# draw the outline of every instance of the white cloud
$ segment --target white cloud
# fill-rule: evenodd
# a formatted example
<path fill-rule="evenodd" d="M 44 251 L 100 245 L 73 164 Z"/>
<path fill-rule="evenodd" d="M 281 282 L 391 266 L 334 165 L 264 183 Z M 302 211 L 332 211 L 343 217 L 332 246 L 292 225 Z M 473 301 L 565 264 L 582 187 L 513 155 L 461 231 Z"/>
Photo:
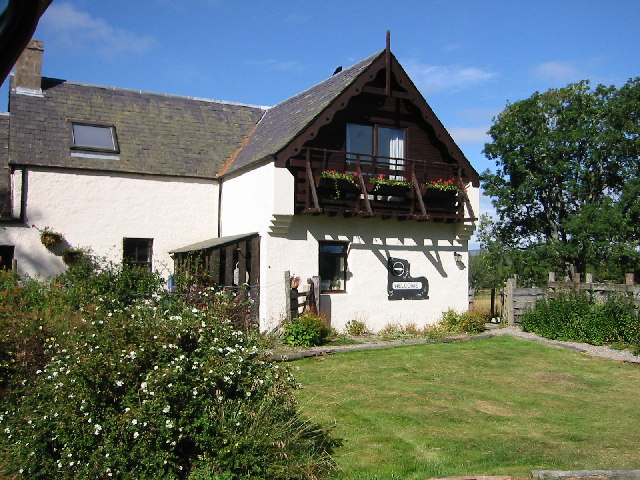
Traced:
<path fill-rule="evenodd" d="M 146 52 L 157 43 L 154 37 L 147 35 L 139 35 L 126 30 L 113 27 L 102 19 L 93 17 L 89 14 L 78 10 L 70 3 L 53 3 L 47 10 L 40 23 L 43 29 L 53 36 L 53 40 L 63 44 L 72 46 L 76 49 L 90 50 L 104 56 L 108 57 L 127 52 L 138 54 Z"/>
<path fill-rule="evenodd" d="M 449 132 L 457 144 L 484 143 L 488 142 L 490 138 L 487 133 L 489 127 L 484 126 L 482 127 L 452 127 L 448 129 Z"/>
<path fill-rule="evenodd" d="M 572 62 L 549 61 L 537 65 L 533 70 L 534 75 L 554 81 L 565 82 L 573 81 L 582 78 L 583 74 Z"/>
<path fill-rule="evenodd" d="M 409 75 L 414 81 L 419 89 L 424 93 L 433 93 L 445 90 L 457 91 L 492 79 L 498 77 L 497 73 L 483 70 L 476 67 L 469 67 L 447 66 L 427 65 L 415 60 L 410 60 L 403 63 Z"/>

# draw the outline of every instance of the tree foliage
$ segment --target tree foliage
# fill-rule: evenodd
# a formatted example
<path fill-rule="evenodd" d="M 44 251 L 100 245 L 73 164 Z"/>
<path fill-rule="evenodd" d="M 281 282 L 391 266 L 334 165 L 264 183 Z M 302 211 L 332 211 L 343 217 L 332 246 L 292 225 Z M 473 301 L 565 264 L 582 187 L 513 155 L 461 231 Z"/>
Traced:
<path fill-rule="evenodd" d="M 496 170 L 483 172 L 483 185 L 485 193 L 492 197 L 497 216 L 487 239 L 510 250 L 526 250 L 538 263 L 542 260 L 557 268 L 569 264 L 575 265 L 577 272 L 594 270 L 610 276 L 618 276 L 621 269 L 634 270 L 639 258 L 637 249 L 639 237 L 638 222 L 640 211 L 637 200 L 640 189 L 640 78 L 630 80 L 619 89 L 600 85 L 592 88 L 587 80 L 541 93 L 537 92 L 527 99 L 509 104 L 495 119 L 489 131 L 492 141 L 485 145 L 484 154 L 496 163 Z"/>

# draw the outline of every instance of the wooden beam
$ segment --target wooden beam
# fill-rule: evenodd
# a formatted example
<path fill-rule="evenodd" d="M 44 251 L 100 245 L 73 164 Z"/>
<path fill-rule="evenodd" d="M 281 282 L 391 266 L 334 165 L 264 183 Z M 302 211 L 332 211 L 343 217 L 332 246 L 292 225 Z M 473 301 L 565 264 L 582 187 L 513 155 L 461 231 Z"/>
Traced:
<path fill-rule="evenodd" d="M 387 31 L 386 36 L 385 62 L 385 95 L 390 97 L 391 93 L 391 61 L 390 38 L 390 31 Z"/>
<path fill-rule="evenodd" d="M 234 257 L 235 245 L 231 245 L 226 247 L 225 248 L 225 258 L 224 285 L 229 286 L 233 285 L 233 274 L 235 266 L 234 261 Z"/>
<path fill-rule="evenodd" d="M 359 161 L 356 165 L 356 169 L 357 175 L 365 206 L 366 211 L 368 216 L 375 216 L 371 208 L 370 202 L 361 168 Z"/>
<path fill-rule="evenodd" d="M 412 98 L 408 93 L 396 90 L 390 90 L 387 94 L 387 90 L 384 88 L 369 86 L 363 87 L 363 92 L 371 94 L 390 97 L 395 98 L 408 100 Z"/>
<path fill-rule="evenodd" d="M 306 154 L 306 164 L 305 166 L 306 170 L 307 182 L 308 187 L 307 196 L 309 196 L 309 190 L 311 194 L 311 199 L 313 203 L 313 207 L 317 212 L 321 211 L 318 201 L 318 197 L 315 182 L 313 175 L 313 172 L 311 166 L 310 151 L 311 150 L 307 149 Z M 307 204 L 307 209 L 310 209 Z"/>
<path fill-rule="evenodd" d="M 420 187 L 414 170 L 412 173 L 412 180 L 414 192 L 422 215 L 425 219 L 428 217 L 422 196 L 420 191 Z"/>
<path fill-rule="evenodd" d="M 252 239 L 250 244 L 251 254 L 250 277 L 250 285 L 258 285 L 260 280 L 260 238 L 261 237 L 257 236 Z"/>
<path fill-rule="evenodd" d="M 247 241 L 241 241 L 238 245 L 238 262 L 239 274 L 238 285 L 242 285 L 247 283 Z"/>
<path fill-rule="evenodd" d="M 212 249 L 210 256 L 210 260 L 209 262 L 210 268 L 209 272 L 211 276 L 212 281 L 218 284 L 222 283 L 220 276 L 221 268 L 220 262 L 221 258 L 220 251 L 219 249 Z"/>

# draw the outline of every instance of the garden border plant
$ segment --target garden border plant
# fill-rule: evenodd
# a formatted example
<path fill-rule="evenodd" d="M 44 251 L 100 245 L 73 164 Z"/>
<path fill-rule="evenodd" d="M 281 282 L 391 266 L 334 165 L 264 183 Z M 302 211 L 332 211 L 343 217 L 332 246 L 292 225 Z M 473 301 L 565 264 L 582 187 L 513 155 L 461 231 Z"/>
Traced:
<path fill-rule="evenodd" d="M 0 444 L 4 463 L 0 466 L 9 475 L 20 473 L 27 478 L 52 478 L 75 479 L 116 477 L 126 479 L 181 479 L 216 480 L 320 478 L 332 469 L 331 450 L 335 443 L 325 429 L 300 417 L 293 393 L 298 386 L 289 369 L 266 361 L 256 335 L 239 332 L 229 317 L 229 293 L 210 287 L 202 289 L 195 300 L 188 296 L 163 294 L 152 275 L 145 291 L 137 290 L 136 296 L 124 295 L 132 277 L 141 279 L 142 269 L 91 270 L 82 263 L 47 285 L 29 280 L 22 286 L 15 283 L 16 277 L 2 277 L 2 288 L 12 288 L 13 304 L 4 301 L 0 316 L 3 325 L 13 311 L 27 305 L 36 325 L 42 326 L 42 335 L 36 338 L 46 353 L 45 361 L 27 366 L 36 369 L 27 383 L 28 370 L 10 370 L 15 378 L 2 400 L 0 431 L 4 432 Z M 78 307 L 78 317 L 69 325 L 51 325 Z M 46 305 L 61 313 L 59 317 L 50 317 Z M 32 330 L 15 332 L 19 341 Z M 3 348 L 2 352 L 12 357 L 15 352 Z"/>
<path fill-rule="evenodd" d="M 636 351 L 640 351 L 640 318 L 638 314 L 638 309 L 629 299 L 619 295 L 611 295 L 603 302 L 597 302 L 589 295 L 583 292 L 575 292 L 542 301 L 536 303 L 535 308 L 525 313 L 521 323 L 523 330 L 533 332 L 547 338 L 583 342 L 595 345 L 611 344 L 631 346 Z"/>

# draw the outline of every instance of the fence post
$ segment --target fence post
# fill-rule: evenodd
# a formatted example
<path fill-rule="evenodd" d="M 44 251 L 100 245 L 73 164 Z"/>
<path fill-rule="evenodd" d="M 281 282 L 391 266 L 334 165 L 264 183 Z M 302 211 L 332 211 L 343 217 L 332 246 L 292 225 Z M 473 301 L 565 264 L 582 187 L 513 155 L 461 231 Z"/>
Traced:
<path fill-rule="evenodd" d="M 635 280 L 634 277 L 634 273 L 626 273 L 625 276 L 625 284 L 628 285 L 633 285 Z"/>
<path fill-rule="evenodd" d="M 495 301 L 496 289 L 492 287 L 491 291 L 490 310 L 490 317 L 492 321 L 495 317 Z"/>
<path fill-rule="evenodd" d="M 291 284 L 290 271 L 284 271 L 284 280 L 285 300 L 285 304 L 286 320 L 287 322 L 291 321 L 292 317 L 291 312 Z"/>
<path fill-rule="evenodd" d="M 508 279 L 506 285 L 506 291 L 507 303 L 506 307 L 507 319 L 507 323 L 512 326 L 515 322 L 515 302 L 514 293 L 517 283 L 517 275 L 512 276 L 514 277 Z"/>
<path fill-rule="evenodd" d="M 313 301 L 315 309 L 315 314 L 319 315 L 321 314 L 320 307 L 320 276 L 314 276 L 308 281 L 313 292 Z"/>

